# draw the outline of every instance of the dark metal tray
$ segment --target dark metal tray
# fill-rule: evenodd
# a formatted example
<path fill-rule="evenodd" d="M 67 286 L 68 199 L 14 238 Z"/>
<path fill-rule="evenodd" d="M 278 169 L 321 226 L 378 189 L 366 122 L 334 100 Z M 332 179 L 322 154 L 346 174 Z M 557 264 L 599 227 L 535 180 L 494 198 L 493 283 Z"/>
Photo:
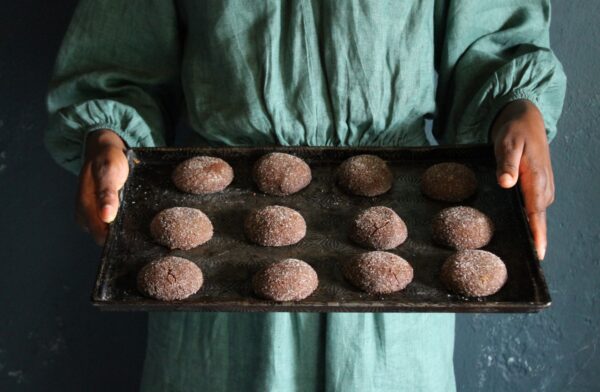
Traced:
<path fill-rule="evenodd" d="M 519 191 L 515 189 L 503 190 L 496 184 L 494 159 L 491 146 L 388 148 L 321 148 L 317 147 L 213 148 L 139 148 L 129 151 L 130 175 L 122 193 L 122 204 L 116 221 L 111 225 L 92 297 L 93 303 L 102 309 L 117 310 L 175 310 L 259 312 L 274 311 L 309 312 L 531 312 L 550 306 L 550 298 L 543 274 L 534 253 Z M 419 177 L 430 164 L 443 161 L 463 162 L 475 170 L 479 183 L 478 194 L 463 203 L 482 210 L 495 221 L 496 231 L 491 243 L 484 248 L 500 256 L 508 267 L 508 281 L 501 291 L 491 297 L 470 299 L 449 293 L 440 282 L 438 276 L 442 263 L 453 251 L 432 245 L 429 222 L 435 213 L 451 204 L 429 200 L 420 194 Z M 414 281 L 403 291 L 388 295 L 369 295 L 354 288 L 343 279 L 339 266 L 353 254 L 366 251 L 348 240 L 347 235 L 350 220 L 357 211 L 373 205 L 385 205 L 395 210 L 406 222 L 409 232 L 408 241 L 392 251 L 410 262 L 415 272 Z M 163 302 L 143 297 L 135 288 L 136 274 L 142 266 L 153 259 L 168 254 L 181 256 L 196 262 L 204 273 L 205 283 L 199 292 L 183 301 Z M 288 257 L 303 259 L 314 267 L 320 279 L 319 288 L 307 299 L 297 302 L 278 303 L 260 299 L 253 295 L 250 283 L 252 276 L 261 266 Z M 208 243 L 189 251 L 171 251 L 154 243 L 149 235 L 149 222 L 159 210 L 174 206 L 187 206 L 202 209 L 214 223 L 215 235 Z M 247 212 L 252 208 L 272 204 L 286 205 L 301 212 L 307 223 L 307 235 L 299 244 L 280 248 L 268 248 L 251 244 L 244 238 L 242 222 Z M 294 154 L 306 160 L 313 172 L 313 181 L 305 190 L 288 197 L 269 196 L 258 192 L 251 179 L 251 169 L 255 159 L 273 150 Z M 386 194 L 372 198 L 349 196 L 336 187 L 334 177 L 336 168 L 345 158 L 362 153 L 375 154 L 387 161 L 395 175 L 394 188 Z M 170 180 L 171 171 L 179 162 L 197 155 L 209 155 L 223 158 L 234 168 L 234 182 L 224 192 L 200 196 L 185 194 L 177 190 Z"/>

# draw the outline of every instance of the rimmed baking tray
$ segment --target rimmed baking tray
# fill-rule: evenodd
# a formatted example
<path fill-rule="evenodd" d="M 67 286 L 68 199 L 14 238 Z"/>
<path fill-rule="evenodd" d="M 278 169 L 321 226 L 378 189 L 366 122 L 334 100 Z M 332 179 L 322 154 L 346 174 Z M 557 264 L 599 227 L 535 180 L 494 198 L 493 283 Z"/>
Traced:
<path fill-rule="evenodd" d="M 274 311 L 297 312 L 534 312 L 550 306 L 550 297 L 542 271 L 536 257 L 518 189 L 503 190 L 496 184 L 495 163 L 491 145 L 455 147 L 390 148 L 267 147 L 183 148 L 134 148 L 128 152 L 130 175 L 122 193 L 122 204 L 115 222 L 111 224 L 92 297 L 93 304 L 104 310 L 164 310 L 268 312 Z M 508 267 L 508 282 L 497 294 L 484 298 L 466 298 L 450 293 L 438 279 L 442 263 L 453 251 L 432 244 L 430 222 L 436 212 L 453 204 L 429 200 L 420 193 L 419 183 L 421 174 L 431 165 L 443 161 L 462 162 L 474 170 L 480 183 L 476 195 L 461 204 L 477 208 L 489 215 L 496 225 L 495 235 L 486 249 L 500 256 Z M 381 204 L 394 209 L 406 222 L 409 232 L 408 241 L 392 251 L 410 262 L 415 272 L 414 281 L 403 291 L 387 295 L 370 295 L 356 289 L 344 280 L 339 265 L 355 254 L 366 251 L 348 240 L 348 227 L 353 216 L 361 209 Z M 192 260 L 200 266 L 206 281 L 198 293 L 182 301 L 164 302 L 144 297 L 135 289 L 136 273 L 148 262 L 163 255 L 176 255 Z M 260 299 L 251 292 L 251 277 L 263 265 L 289 257 L 302 259 L 314 267 L 320 280 L 318 289 L 304 301 L 279 303 Z M 213 222 L 215 235 L 207 244 L 188 251 L 171 251 L 152 242 L 148 225 L 157 212 L 172 206 L 196 207 L 205 212 Z M 297 245 L 278 248 L 255 246 L 245 239 L 242 222 L 249 209 L 272 204 L 285 205 L 300 211 L 306 220 L 308 229 L 306 237 Z M 312 169 L 313 181 L 307 188 L 292 196 L 280 197 L 261 194 L 251 180 L 252 165 L 261 155 L 272 151 L 287 152 L 305 159 Z M 335 183 L 335 170 L 344 159 L 358 154 L 374 154 L 386 160 L 394 173 L 395 181 L 391 192 L 373 198 L 350 196 L 341 191 Z M 191 195 L 178 191 L 170 180 L 171 172 L 179 162 L 197 155 L 219 156 L 234 168 L 234 182 L 223 192 L 207 195 Z"/>

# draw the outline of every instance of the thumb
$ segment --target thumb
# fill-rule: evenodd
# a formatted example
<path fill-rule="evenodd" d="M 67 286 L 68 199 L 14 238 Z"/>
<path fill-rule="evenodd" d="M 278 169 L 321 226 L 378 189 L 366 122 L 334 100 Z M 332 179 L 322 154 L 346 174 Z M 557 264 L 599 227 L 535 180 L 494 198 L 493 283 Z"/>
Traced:
<path fill-rule="evenodd" d="M 93 173 L 96 185 L 96 195 L 98 210 L 98 214 L 101 220 L 106 223 L 111 223 L 115 218 L 117 214 L 119 206 L 119 191 L 123 186 L 127 177 L 127 170 L 120 166 L 123 166 L 109 159 L 105 158 L 93 166 Z"/>
<path fill-rule="evenodd" d="M 497 167 L 497 180 L 499 185 L 504 188 L 511 188 L 517 183 L 519 176 L 519 169 L 524 147 L 524 142 L 520 140 L 502 140 L 497 143 L 495 148 Z"/>
<path fill-rule="evenodd" d="M 99 204 L 99 215 L 101 220 L 106 223 L 111 223 L 116 217 L 119 206 L 118 191 L 114 189 L 107 188 L 104 190 L 99 192 L 98 196 Z"/>

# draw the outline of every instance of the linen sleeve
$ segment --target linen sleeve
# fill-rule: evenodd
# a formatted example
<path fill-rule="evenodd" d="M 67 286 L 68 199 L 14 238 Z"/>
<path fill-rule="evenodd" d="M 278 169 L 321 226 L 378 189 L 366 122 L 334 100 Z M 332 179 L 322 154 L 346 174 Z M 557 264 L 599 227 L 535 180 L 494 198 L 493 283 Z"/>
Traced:
<path fill-rule="evenodd" d="M 119 134 L 129 147 L 164 145 L 167 137 L 177 119 L 179 105 L 181 101 L 180 72 L 180 42 L 177 13 L 173 2 L 165 0 L 84 0 L 78 5 L 59 51 L 47 99 L 47 105 L 50 117 L 45 136 L 46 147 L 57 162 L 72 172 L 78 172 L 81 166 L 86 134 L 99 129 L 110 129 Z"/>
<path fill-rule="evenodd" d="M 436 68 L 438 72 L 438 87 L 436 98 L 438 109 L 434 129 L 435 135 L 445 143 L 485 143 L 489 141 L 489 130 L 496 116 L 504 105 L 514 100 L 525 99 L 534 103 L 542 113 L 549 141 L 555 136 L 557 123 L 562 109 L 566 86 L 566 78 L 560 63 L 551 50 L 549 44 L 550 0 L 451 0 L 437 2 L 435 15 L 436 35 Z"/>

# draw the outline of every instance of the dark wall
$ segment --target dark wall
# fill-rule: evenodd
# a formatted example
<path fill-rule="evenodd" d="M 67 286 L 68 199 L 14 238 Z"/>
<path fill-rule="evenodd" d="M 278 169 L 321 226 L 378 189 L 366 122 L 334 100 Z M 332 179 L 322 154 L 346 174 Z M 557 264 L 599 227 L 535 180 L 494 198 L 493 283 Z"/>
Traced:
<path fill-rule="evenodd" d="M 74 225 L 72 207 L 76 185 L 75 178 L 53 164 L 42 145 L 42 135 L 46 122 L 44 97 L 55 54 L 76 1 L 45 2 L 40 0 L 27 0 L 2 5 L 0 16 L 0 380 L 1 391 L 131 391 L 137 389 L 144 354 L 145 316 L 140 313 L 100 313 L 90 306 L 89 297 L 101 251 Z M 459 316 L 455 360 L 458 384 L 461 391 L 590 391 L 600 389 L 599 354 L 600 290 L 597 281 L 600 274 L 600 213 L 596 203 L 600 198 L 600 141 L 598 135 L 600 128 L 600 27 L 596 19 L 600 14 L 600 1 L 554 1 L 552 35 L 553 47 L 565 67 L 569 80 L 567 98 L 558 136 L 552 145 L 558 199 L 549 213 L 550 246 L 544 266 L 555 303 L 549 310 L 533 315 L 491 315 Z"/>
<path fill-rule="evenodd" d="M 145 315 L 141 313 L 100 313 L 91 307 L 89 299 L 100 253 L 99 249 L 74 223 L 73 202 L 76 189 L 76 178 L 55 164 L 44 149 L 42 142 L 43 131 L 46 125 L 45 94 L 57 49 L 68 23 L 76 1 L 23 0 L 0 5 L 0 308 L 0 391 L 135 391 L 138 387 L 145 346 Z"/>

